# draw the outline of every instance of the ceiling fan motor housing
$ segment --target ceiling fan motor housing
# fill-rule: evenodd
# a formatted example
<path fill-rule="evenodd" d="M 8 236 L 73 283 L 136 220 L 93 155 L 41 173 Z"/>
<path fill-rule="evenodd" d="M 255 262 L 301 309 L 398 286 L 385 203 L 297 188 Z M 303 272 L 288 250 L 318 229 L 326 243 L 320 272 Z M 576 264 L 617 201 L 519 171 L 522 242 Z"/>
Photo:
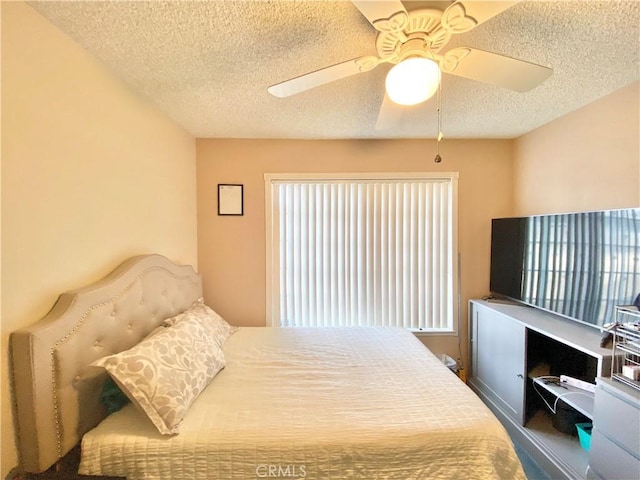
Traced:
<path fill-rule="evenodd" d="M 427 58 L 434 58 L 433 54 L 444 48 L 451 38 L 451 34 L 444 29 L 441 22 L 442 11 L 435 9 L 420 9 L 409 12 L 405 22 L 397 23 L 397 28 L 379 31 L 376 41 L 376 47 L 378 54 L 381 59 L 390 63 L 397 63 L 411 56 L 419 56 Z"/>

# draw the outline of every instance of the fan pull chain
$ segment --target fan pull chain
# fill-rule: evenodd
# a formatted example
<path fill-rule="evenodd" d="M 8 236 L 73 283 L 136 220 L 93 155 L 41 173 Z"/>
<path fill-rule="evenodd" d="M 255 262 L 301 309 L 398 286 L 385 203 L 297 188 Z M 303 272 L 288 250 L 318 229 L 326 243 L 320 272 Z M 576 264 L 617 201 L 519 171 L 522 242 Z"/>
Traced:
<path fill-rule="evenodd" d="M 442 81 L 439 82 L 437 97 L 437 121 L 438 125 L 437 146 L 437 152 L 433 162 L 438 163 L 442 163 L 442 158 L 439 153 L 439 149 L 440 143 L 443 139 L 442 126 L 442 116 L 441 112 L 442 102 L 441 103 L 442 97 Z"/>

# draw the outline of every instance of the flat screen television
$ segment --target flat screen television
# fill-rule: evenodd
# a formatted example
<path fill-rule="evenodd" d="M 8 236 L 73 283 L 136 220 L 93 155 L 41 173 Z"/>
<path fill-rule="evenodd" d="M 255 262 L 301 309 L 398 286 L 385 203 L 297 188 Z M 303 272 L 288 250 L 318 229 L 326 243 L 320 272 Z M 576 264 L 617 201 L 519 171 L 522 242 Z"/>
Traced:
<path fill-rule="evenodd" d="M 511 299 L 599 328 L 615 320 L 615 305 L 633 305 L 640 293 L 640 208 L 492 219 L 490 289 L 493 295 Z"/>

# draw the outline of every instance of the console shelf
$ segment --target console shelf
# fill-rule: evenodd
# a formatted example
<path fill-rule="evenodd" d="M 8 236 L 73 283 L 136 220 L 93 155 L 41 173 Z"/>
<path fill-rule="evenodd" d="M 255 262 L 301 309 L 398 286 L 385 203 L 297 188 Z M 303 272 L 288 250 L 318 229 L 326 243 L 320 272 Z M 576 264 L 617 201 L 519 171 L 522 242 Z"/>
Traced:
<path fill-rule="evenodd" d="M 521 444 L 535 461 L 554 478 L 578 479 L 587 477 L 589 454 L 580 445 L 577 435 L 566 423 L 555 419 L 550 407 L 559 406 L 562 399 L 564 414 L 574 408 L 576 417 L 594 419 L 594 394 L 571 386 L 545 382 L 545 377 L 554 378 L 566 375 L 595 384 L 596 378 L 611 375 L 612 349 L 600 347 L 601 334 L 598 329 L 534 308 L 515 303 L 472 300 L 470 304 L 470 350 L 471 364 L 469 385 L 487 404 L 503 423 L 513 438 Z"/>
<path fill-rule="evenodd" d="M 544 379 L 540 378 L 533 378 L 532 380 L 535 385 L 541 387 L 573 408 L 590 419 L 593 420 L 594 397 L 593 393 L 567 385 L 560 385 L 548 382 Z"/>
<path fill-rule="evenodd" d="M 588 454 L 578 444 L 575 437 L 558 431 L 553 426 L 551 416 L 548 412 L 537 411 L 527 423 L 526 432 L 533 442 L 543 446 L 547 449 L 552 461 L 562 469 L 568 477 L 576 479 L 580 478 L 584 478 L 589 462 Z M 555 475 L 551 478 L 561 478 Z"/>

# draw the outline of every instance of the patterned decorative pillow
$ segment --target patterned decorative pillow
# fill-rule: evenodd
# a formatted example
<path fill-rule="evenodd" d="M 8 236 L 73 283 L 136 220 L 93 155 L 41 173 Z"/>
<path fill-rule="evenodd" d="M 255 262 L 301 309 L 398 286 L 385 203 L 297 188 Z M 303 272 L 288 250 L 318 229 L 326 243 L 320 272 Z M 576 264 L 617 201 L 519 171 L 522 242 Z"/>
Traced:
<path fill-rule="evenodd" d="M 210 340 L 215 333 L 214 328 L 194 319 L 184 319 L 173 326 L 143 340 L 135 346 L 123 352 L 105 357 L 93 363 L 94 366 L 104 367 L 126 395 L 145 412 L 161 434 L 174 434 L 179 432 L 179 428 L 191 404 L 224 366 L 225 362 L 224 356 L 219 344 Z"/>
<path fill-rule="evenodd" d="M 109 415 L 121 409 L 131 401 L 125 394 L 112 377 L 107 376 L 101 392 L 100 400 Z M 160 325 L 150 332 L 145 338 L 149 338 L 165 330 L 165 325 Z"/>
<path fill-rule="evenodd" d="M 187 320 L 197 321 L 213 328 L 213 337 L 218 344 L 222 346 L 230 336 L 238 330 L 238 327 L 232 326 L 208 306 L 204 302 L 204 298 L 198 298 L 188 309 L 174 317 L 164 320 L 163 324 L 167 326 L 175 325 L 180 321 Z"/>

